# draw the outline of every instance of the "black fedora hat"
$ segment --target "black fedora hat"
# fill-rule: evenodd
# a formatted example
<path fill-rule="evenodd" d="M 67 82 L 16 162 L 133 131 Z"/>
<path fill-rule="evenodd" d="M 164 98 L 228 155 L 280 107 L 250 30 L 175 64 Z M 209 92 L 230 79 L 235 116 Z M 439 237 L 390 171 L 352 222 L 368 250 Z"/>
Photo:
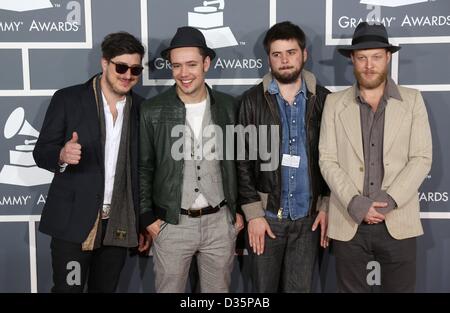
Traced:
<path fill-rule="evenodd" d="M 197 47 L 202 48 L 211 59 L 211 60 L 215 58 L 216 54 L 213 50 L 206 45 L 206 41 L 204 36 L 202 32 L 195 28 L 187 26 L 179 27 L 176 32 L 170 43 L 170 46 L 162 51 L 161 54 L 163 58 L 168 60 L 169 51 L 175 48 L 188 47 Z"/>
<path fill-rule="evenodd" d="M 352 40 L 352 45 L 339 47 L 337 49 L 340 53 L 346 57 L 350 57 L 352 51 L 357 50 L 384 48 L 388 49 L 392 53 L 397 52 L 402 47 L 391 45 L 388 40 L 388 35 L 386 29 L 383 24 L 373 23 L 375 24 L 370 24 L 366 22 L 361 22 L 356 28 Z"/>

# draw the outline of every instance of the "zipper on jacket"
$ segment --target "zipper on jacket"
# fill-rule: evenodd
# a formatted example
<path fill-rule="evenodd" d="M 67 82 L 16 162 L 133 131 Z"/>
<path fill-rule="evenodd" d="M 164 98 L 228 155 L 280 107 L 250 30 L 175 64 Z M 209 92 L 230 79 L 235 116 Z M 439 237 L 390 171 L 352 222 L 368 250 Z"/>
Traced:
<path fill-rule="evenodd" d="M 309 182 L 310 188 L 311 198 L 308 211 L 308 216 L 312 216 L 312 207 L 314 194 L 313 187 L 313 179 L 311 171 L 311 166 L 312 162 L 310 156 L 310 138 L 309 125 L 314 108 L 316 99 L 316 95 L 311 95 L 309 98 L 312 105 L 312 107 L 307 115 L 306 128 L 307 135 L 307 139 L 308 143 L 306 145 L 306 149 L 308 160 L 308 168 Z"/>
<path fill-rule="evenodd" d="M 178 188 L 178 195 L 179 205 L 177 209 L 179 211 L 178 213 L 180 212 L 182 201 L 182 189 L 184 174 L 184 157 L 181 161 L 181 165 L 180 178 L 179 182 L 181 182 L 180 188 Z M 181 100 L 179 101 L 183 104 L 182 108 L 183 114 L 183 120 L 186 125 L 186 110 L 183 102 Z M 179 222 L 179 213 L 177 217 L 177 222 Z M 184 137 L 184 134 L 183 135 Z"/>
<path fill-rule="evenodd" d="M 282 132 L 281 121 L 280 116 L 275 113 L 272 106 L 274 106 L 271 97 L 267 95 L 267 92 L 264 92 L 264 96 L 266 101 L 268 105 L 274 121 L 277 122 L 278 127 L 280 128 L 279 137 L 279 145 L 281 148 L 282 140 Z M 275 179 L 277 183 L 278 189 L 279 198 L 277 202 L 281 202 L 281 177 L 281 165 L 280 167 L 281 162 L 278 163 L 280 163 L 275 172 Z M 279 149 L 280 153 L 279 154 L 279 158 L 281 161 L 282 157 L 282 149 Z M 277 203 L 279 207 L 282 203 Z"/>

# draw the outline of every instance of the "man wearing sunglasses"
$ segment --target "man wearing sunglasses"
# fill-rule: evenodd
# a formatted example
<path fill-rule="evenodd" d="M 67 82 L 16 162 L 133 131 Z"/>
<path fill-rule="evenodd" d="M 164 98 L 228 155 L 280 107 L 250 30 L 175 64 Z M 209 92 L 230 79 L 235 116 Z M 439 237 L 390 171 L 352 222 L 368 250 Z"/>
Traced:
<path fill-rule="evenodd" d="M 51 292 L 83 292 L 86 280 L 88 283 L 88 292 L 114 292 L 129 248 L 138 246 L 141 251 L 149 245 L 138 233 L 138 182 L 137 171 L 138 149 L 138 113 L 142 98 L 130 90 L 136 85 L 143 68 L 141 64 L 145 49 L 137 38 L 125 32 L 108 34 L 102 43 L 101 72 L 83 84 L 61 89 L 54 94 L 49 105 L 33 155 L 37 165 L 55 173 L 42 214 L 39 230 L 51 236 L 51 250 L 54 285 Z"/>

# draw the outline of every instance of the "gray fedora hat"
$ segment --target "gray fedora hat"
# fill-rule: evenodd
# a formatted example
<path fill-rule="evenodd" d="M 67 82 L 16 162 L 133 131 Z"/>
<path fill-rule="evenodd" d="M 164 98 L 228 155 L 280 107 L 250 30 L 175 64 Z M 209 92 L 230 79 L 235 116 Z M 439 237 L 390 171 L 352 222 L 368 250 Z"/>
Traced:
<path fill-rule="evenodd" d="M 346 57 L 350 57 L 352 51 L 359 50 L 369 49 L 384 48 L 388 49 L 392 53 L 397 52 L 402 47 L 391 45 L 388 40 L 388 35 L 386 29 L 383 24 L 370 24 L 366 22 L 361 22 L 356 28 L 352 40 L 352 45 L 348 46 L 343 46 L 336 48 L 342 55 Z"/>
<path fill-rule="evenodd" d="M 195 28 L 189 26 L 179 27 L 176 32 L 170 43 L 170 46 L 162 51 L 161 55 L 163 58 L 168 60 L 169 51 L 175 48 L 188 47 L 197 47 L 202 48 L 211 59 L 214 59 L 216 55 L 215 51 L 210 48 L 206 45 L 206 41 L 204 36 L 202 32 Z"/>

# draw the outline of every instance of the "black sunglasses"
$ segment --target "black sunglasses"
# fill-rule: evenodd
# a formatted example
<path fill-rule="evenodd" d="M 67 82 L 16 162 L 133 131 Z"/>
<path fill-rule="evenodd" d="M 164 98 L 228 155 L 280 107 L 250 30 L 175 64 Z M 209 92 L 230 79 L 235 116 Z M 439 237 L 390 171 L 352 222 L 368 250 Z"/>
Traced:
<path fill-rule="evenodd" d="M 127 72 L 129 68 L 131 70 L 131 74 L 135 76 L 139 76 L 142 72 L 143 71 L 143 67 L 141 66 L 131 66 L 131 67 L 125 64 L 119 63 L 115 63 L 114 61 L 110 60 L 111 63 L 115 65 L 115 71 L 119 74 L 123 74 Z"/>

